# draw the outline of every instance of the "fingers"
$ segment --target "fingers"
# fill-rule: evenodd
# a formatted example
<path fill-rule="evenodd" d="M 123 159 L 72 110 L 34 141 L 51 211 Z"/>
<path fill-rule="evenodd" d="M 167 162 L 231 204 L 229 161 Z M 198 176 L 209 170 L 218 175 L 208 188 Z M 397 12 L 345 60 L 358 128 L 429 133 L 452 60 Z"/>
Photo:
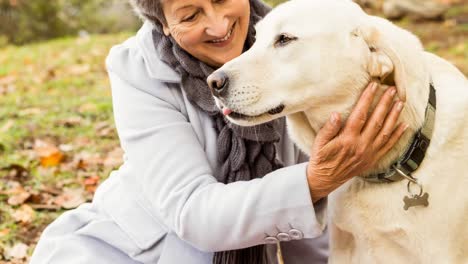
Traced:
<path fill-rule="evenodd" d="M 340 119 L 341 119 L 340 115 L 337 113 L 332 113 L 331 117 L 330 118 L 326 124 L 321 128 L 317 134 L 315 141 L 315 144 L 320 148 L 324 146 L 336 136 L 339 132 L 341 128 L 341 123 Z"/>
<path fill-rule="evenodd" d="M 382 148 L 380 150 L 378 154 L 379 157 L 381 157 L 385 155 L 390 149 L 394 147 L 394 146 L 398 141 L 407 129 L 408 127 L 408 125 L 404 124 L 400 124 L 391 135 L 388 141 L 386 141 Z"/>
<path fill-rule="evenodd" d="M 391 111 L 388 115 L 385 121 L 381 130 L 375 138 L 375 144 L 378 148 L 386 144 L 389 140 L 392 134 L 395 130 L 396 124 L 404 106 L 403 102 L 399 101 L 397 101 L 394 105 L 392 110 Z"/>
<path fill-rule="evenodd" d="M 384 126 L 384 122 L 386 122 L 386 118 L 388 113 L 392 106 L 394 97 L 396 93 L 396 87 L 390 87 L 381 98 L 370 118 L 367 122 L 362 132 L 363 136 L 367 139 L 374 139 L 378 134 Z M 391 128 L 393 132 L 394 127 L 391 127 Z"/>
<path fill-rule="evenodd" d="M 358 102 L 354 108 L 347 122 L 346 121 L 345 132 L 348 133 L 356 134 L 360 133 L 363 127 L 366 122 L 369 109 L 373 101 L 377 87 L 377 83 L 373 82 L 365 89 Z"/>

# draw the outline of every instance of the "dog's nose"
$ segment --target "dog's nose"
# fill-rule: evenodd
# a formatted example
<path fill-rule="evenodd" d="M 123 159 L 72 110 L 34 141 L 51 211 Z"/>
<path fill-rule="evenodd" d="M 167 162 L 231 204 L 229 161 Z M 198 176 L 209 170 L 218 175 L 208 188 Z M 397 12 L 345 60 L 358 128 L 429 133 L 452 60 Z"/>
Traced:
<path fill-rule="evenodd" d="M 221 97 L 226 94 L 228 87 L 229 79 L 226 73 L 222 71 L 216 71 L 208 77 L 207 81 L 210 88 L 214 96 L 219 97 Z"/>

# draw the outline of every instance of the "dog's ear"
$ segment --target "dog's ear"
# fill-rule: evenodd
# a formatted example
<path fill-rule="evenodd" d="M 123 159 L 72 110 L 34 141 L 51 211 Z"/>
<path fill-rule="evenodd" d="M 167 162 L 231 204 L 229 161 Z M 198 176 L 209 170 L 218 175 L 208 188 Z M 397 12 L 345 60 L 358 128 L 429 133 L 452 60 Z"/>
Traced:
<path fill-rule="evenodd" d="M 386 39 L 381 30 L 373 26 L 361 26 L 352 34 L 359 34 L 365 41 L 370 51 L 370 56 L 368 64 L 368 71 L 371 77 L 380 79 L 382 83 L 386 83 L 397 87 L 399 99 L 406 102 L 406 89 L 408 88 L 407 73 L 406 66 L 398 54 L 394 49 L 391 42 Z"/>
<path fill-rule="evenodd" d="M 406 101 L 406 96 L 408 89 L 416 89 L 423 84 L 428 82 L 429 78 L 428 72 L 426 68 L 423 53 L 424 49 L 419 39 L 411 33 L 399 27 L 387 20 L 376 16 L 366 16 L 359 24 L 358 28 L 359 36 L 363 38 L 371 52 L 371 57 L 368 68 L 370 74 L 374 77 L 379 78 L 387 84 L 396 85 L 400 100 Z"/>

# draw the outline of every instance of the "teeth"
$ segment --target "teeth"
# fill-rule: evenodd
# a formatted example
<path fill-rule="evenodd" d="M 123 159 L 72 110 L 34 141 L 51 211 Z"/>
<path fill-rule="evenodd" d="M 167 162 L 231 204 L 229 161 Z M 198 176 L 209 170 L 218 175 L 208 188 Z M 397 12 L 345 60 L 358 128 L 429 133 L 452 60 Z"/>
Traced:
<path fill-rule="evenodd" d="M 210 41 L 210 42 L 215 43 L 223 42 L 229 39 L 233 31 L 234 27 L 231 28 L 231 29 L 225 37 L 221 39 L 215 40 Z"/>

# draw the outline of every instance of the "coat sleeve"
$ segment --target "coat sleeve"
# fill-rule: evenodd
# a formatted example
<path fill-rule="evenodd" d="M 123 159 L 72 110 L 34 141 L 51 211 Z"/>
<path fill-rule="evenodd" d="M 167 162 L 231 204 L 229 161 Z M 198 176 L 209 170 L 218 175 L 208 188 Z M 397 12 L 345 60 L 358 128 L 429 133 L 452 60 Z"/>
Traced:
<path fill-rule="evenodd" d="M 244 182 L 236 182 L 228 185 L 217 182 L 210 167 L 205 153 L 190 123 L 182 112 L 179 100 L 165 84 L 147 76 L 144 61 L 138 51 L 122 47 L 112 50 L 107 60 L 107 67 L 111 83 L 115 121 L 119 137 L 126 156 L 125 165 L 132 173 L 131 177 L 141 195 L 151 203 L 151 214 L 158 216 L 167 228 L 174 231 L 179 237 L 201 250 L 209 252 L 242 248 L 264 243 L 267 236 L 275 236 L 280 232 L 287 232 L 293 228 L 301 231 L 305 238 L 312 238 L 322 235 L 325 223 L 325 208 L 315 209 L 312 203 L 306 177 L 306 162 L 274 171 L 263 178 Z"/>

